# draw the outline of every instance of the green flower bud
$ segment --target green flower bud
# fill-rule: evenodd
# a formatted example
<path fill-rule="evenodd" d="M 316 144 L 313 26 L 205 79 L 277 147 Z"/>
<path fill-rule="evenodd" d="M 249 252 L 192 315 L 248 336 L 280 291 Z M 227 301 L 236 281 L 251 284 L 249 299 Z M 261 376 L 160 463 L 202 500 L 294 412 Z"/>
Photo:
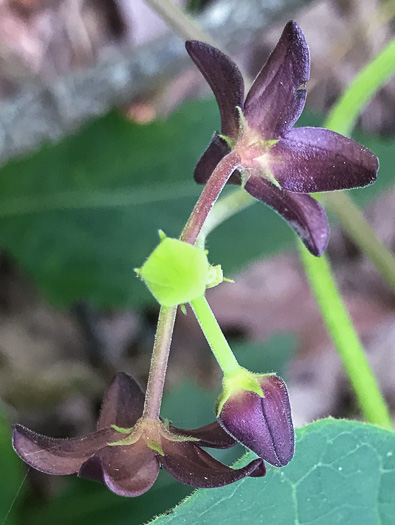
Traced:
<path fill-rule="evenodd" d="M 168 307 L 189 302 L 203 295 L 210 280 L 211 271 L 205 251 L 188 243 L 175 239 L 167 237 L 161 232 L 161 242 L 148 258 L 142 268 L 135 270 L 145 283 L 158 302 L 162 305 Z"/>

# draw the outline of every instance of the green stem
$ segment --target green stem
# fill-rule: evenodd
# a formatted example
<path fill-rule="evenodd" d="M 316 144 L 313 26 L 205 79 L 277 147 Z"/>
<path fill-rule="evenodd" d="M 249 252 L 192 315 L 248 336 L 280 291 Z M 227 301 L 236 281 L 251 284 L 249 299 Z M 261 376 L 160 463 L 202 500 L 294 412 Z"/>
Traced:
<path fill-rule="evenodd" d="M 209 305 L 204 295 L 200 298 L 193 300 L 190 304 L 212 351 L 219 365 L 223 372 L 225 377 L 233 374 L 240 369 L 240 367 Z"/>
<path fill-rule="evenodd" d="M 340 221 L 343 227 L 351 239 L 372 262 L 380 273 L 383 278 L 395 293 L 395 260 L 394 256 L 388 248 L 378 238 L 370 225 L 365 219 L 361 210 L 357 207 L 349 196 L 341 191 L 334 194 L 326 194 L 322 199 L 330 208 Z"/>
<path fill-rule="evenodd" d="M 177 308 L 173 307 L 167 308 L 161 307 L 159 315 L 151 361 L 147 386 L 143 415 L 144 419 L 155 420 L 159 418 L 164 386 L 171 343 Z"/>
<path fill-rule="evenodd" d="M 366 104 L 390 77 L 395 69 L 395 40 L 392 40 L 357 76 L 349 87 L 339 99 L 331 111 L 324 126 L 335 131 L 346 135 L 350 134 L 361 111 Z M 395 293 L 395 262 L 394 255 L 379 239 L 349 195 L 342 191 L 323 195 L 323 202 L 328 205 L 340 222 L 348 235 L 359 249 L 368 256 Z"/>
<path fill-rule="evenodd" d="M 367 360 L 364 350 L 338 290 L 328 260 L 325 255 L 319 258 L 312 256 L 300 242 L 300 252 L 304 268 L 328 331 L 337 349 L 364 415 L 368 422 L 390 429 L 392 428 L 392 420 L 385 400 L 374 375 Z"/>
<path fill-rule="evenodd" d="M 192 39 L 204 41 L 216 47 L 218 47 L 210 36 L 184 11 L 180 7 L 170 0 L 146 0 L 146 3 L 150 5 L 167 23 L 178 34 L 185 39 Z"/>
<path fill-rule="evenodd" d="M 395 66 L 395 38 L 360 72 L 338 100 L 330 112 L 324 126 L 337 132 L 345 135 L 349 135 L 354 127 L 357 119 L 362 110 L 369 101 L 385 83 L 394 72 Z"/>

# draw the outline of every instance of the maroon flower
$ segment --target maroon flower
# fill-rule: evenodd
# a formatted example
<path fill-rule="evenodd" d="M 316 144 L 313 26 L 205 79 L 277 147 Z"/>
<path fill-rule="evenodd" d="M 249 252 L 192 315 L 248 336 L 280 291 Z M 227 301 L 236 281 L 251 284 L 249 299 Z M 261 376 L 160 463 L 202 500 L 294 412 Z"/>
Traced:
<path fill-rule="evenodd" d="M 264 398 L 254 392 L 240 388 L 233 391 L 222 405 L 217 418 L 222 427 L 233 437 L 260 457 L 275 466 L 279 467 L 284 466 L 292 459 L 294 452 L 294 433 L 289 400 L 285 382 L 280 378 L 273 374 L 258 375 L 254 374 L 264 394 Z"/>
<path fill-rule="evenodd" d="M 292 129 L 303 109 L 306 97 L 306 86 L 310 73 L 310 59 L 309 50 L 302 31 L 295 22 L 288 22 L 277 45 L 255 80 L 244 101 L 244 82 L 238 67 L 231 59 L 214 47 L 200 41 L 186 41 L 186 48 L 189 54 L 206 79 L 216 96 L 221 116 L 221 134 L 215 133 L 210 144 L 196 166 L 194 179 L 199 183 L 206 183 L 219 161 L 232 150 L 239 153 L 243 169 L 234 173 L 228 182 L 243 185 L 247 192 L 271 207 L 284 218 L 302 239 L 309 250 L 315 255 L 320 256 L 325 249 L 329 238 L 329 228 L 324 209 L 307 193 L 355 188 L 365 186 L 375 181 L 379 164 L 376 156 L 358 143 L 327 129 L 306 127 Z"/>
<path fill-rule="evenodd" d="M 199 447 L 228 448 L 236 443 L 216 422 L 196 430 L 181 430 L 158 421 L 151 421 L 143 419 L 144 394 L 134 380 L 124 373 L 118 373 L 105 396 L 96 432 L 81 438 L 67 439 L 55 439 L 38 434 L 20 425 L 14 426 L 13 439 L 13 446 L 17 454 L 29 465 L 38 470 L 49 474 L 62 475 L 77 473 L 82 477 L 105 483 L 110 490 L 119 495 L 126 496 L 138 496 L 150 489 L 157 477 L 161 466 L 165 468 L 176 480 L 195 487 L 217 487 L 229 484 L 247 476 L 259 477 L 265 475 L 265 467 L 262 459 L 256 459 L 241 469 L 233 469 L 224 465 L 213 458 Z"/>

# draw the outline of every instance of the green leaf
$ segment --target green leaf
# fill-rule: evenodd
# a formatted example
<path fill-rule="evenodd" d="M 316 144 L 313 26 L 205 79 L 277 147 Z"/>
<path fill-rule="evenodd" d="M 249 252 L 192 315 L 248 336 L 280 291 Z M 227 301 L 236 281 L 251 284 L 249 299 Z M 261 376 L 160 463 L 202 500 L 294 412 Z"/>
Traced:
<path fill-rule="evenodd" d="M 153 520 L 151 525 L 183 524 L 210 525 L 214 523 L 245 525 L 271 523 L 278 525 L 327 525 L 331 524 L 388 525 L 395 523 L 395 434 L 370 425 L 352 421 L 325 419 L 297 430 L 296 454 L 289 465 L 281 469 L 269 468 L 266 477 L 254 479 L 249 478 L 223 488 L 198 490 L 170 513 Z M 243 459 L 252 460 L 252 453 Z"/>
<path fill-rule="evenodd" d="M 217 111 L 212 103 L 198 103 L 184 107 L 164 122 L 158 121 L 145 126 L 132 123 L 114 113 L 96 121 L 75 135 L 28 158 L 5 166 L 0 172 L 0 245 L 15 257 L 25 272 L 30 274 L 52 302 L 67 305 L 83 297 L 100 305 L 135 305 L 152 300 L 144 285 L 136 279 L 133 269 L 141 265 L 157 243 L 157 234 L 159 227 L 172 237 L 178 236 L 199 194 L 199 189 L 192 178 L 194 164 L 209 140 L 217 122 Z"/>
<path fill-rule="evenodd" d="M 19 459 L 13 450 L 11 444 L 11 432 L 9 424 L 4 416 L 0 413 L 0 462 L 2 474 L 0 477 L 0 524 L 11 525 L 17 522 L 16 517 L 19 510 L 20 503 L 22 502 L 23 486 L 22 465 Z"/>

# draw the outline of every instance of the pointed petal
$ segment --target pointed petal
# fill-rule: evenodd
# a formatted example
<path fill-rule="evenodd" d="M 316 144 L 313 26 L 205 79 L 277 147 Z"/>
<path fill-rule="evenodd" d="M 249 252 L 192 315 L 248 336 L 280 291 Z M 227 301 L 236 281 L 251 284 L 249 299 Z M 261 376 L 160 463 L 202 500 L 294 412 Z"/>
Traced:
<path fill-rule="evenodd" d="M 377 157 L 366 148 L 354 141 L 330 130 L 320 128 L 304 127 L 293 129 L 282 139 L 270 149 L 267 155 L 269 169 L 282 188 L 288 191 L 306 193 L 356 188 L 372 184 L 376 179 L 379 166 Z"/>
<path fill-rule="evenodd" d="M 296 23 L 291 21 L 286 25 L 279 41 L 266 63 L 256 78 L 247 96 L 244 107 L 244 113 L 248 123 L 252 128 L 259 129 L 265 139 L 276 139 L 292 128 L 302 112 L 305 103 L 306 93 L 305 85 L 310 75 L 310 59 L 309 50 L 302 31 Z"/>
<path fill-rule="evenodd" d="M 199 429 L 179 429 L 170 425 L 170 432 L 180 436 L 191 437 L 199 440 L 196 445 L 204 447 L 223 449 L 229 448 L 237 444 L 236 442 L 216 421 Z"/>
<path fill-rule="evenodd" d="M 275 466 L 284 466 L 292 459 L 294 452 L 294 433 L 289 400 L 286 387 L 282 379 L 274 375 L 262 376 L 260 383 L 265 397 L 262 398 L 254 392 L 244 391 L 238 395 L 229 398 L 224 405 L 218 419 L 222 426 L 246 447 L 253 451 L 261 458 Z"/>
<path fill-rule="evenodd" d="M 243 107 L 244 93 L 244 82 L 240 71 L 235 63 L 226 55 L 214 47 L 199 41 L 191 40 L 186 42 L 186 50 L 209 84 L 217 100 L 221 117 L 221 129 L 223 134 L 232 138 L 236 138 L 239 127 L 239 115 L 236 106 Z"/>
<path fill-rule="evenodd" d="M 324 251 L 327 245 L 329 238 L 329 224 L 324 210 L 320 204 L 314 199 L 308 195 L 304 194 L 296 194 L 283 190 L 278 189 L 276 186 L 261 176 L 256 174 L 252 174 L 247 181 L 245 185 L 245 190 L 253 196 L 269 206 L 286 220 L 299 236 L 309 250 L 313 255 L 320 256 Z"/>
<path fill-rule="evenodd" d="M 206 452 L 195 445 L 185 442 L 178 442 L 162 439 L 162 446 L 165 456 L 160 458 L 161 465 L 175 478 L 183 483 L 194 487 L 203 488 L 210 488 L 223 486 L 237 481 L 247 476 L 252 476 L 257 477 L 265 475 L 265 469 L 263 461 L 258 459 L 251 462 L 245 467 L 238 469 L 233 469 L 219 462 L 213 458 Z"/>
<path fill-rule="evenodd" d="M 204 184 L 207 182 L 215 168 L 225 155 L 229 153 L 230 149 L 228 145 L 224 140 L 220 138 L 219 134 L 216 131 L 209 145 L 199 160 L 195 168 L 194 175 L 195 181 L 200 184 Z"/>
<path fill-rule="evenodd" d="M 110 428 L 93 433 L 81 438 L 65 439 L 57 439 L 44 436 L 34 432 L 20 425 L 14 425 L 12 445 L 15 451 L 28 465 L 42 472 L 57 475 L 65 475 L 78 472 L 82 464 L 99 450 L 107 445 L 107 443 L 117 439 L 117 435 L 116 431 Z"/>
<path fill-rule="evenodd" d="M 104 476 L 103 472 L 102 465 L 100 458 L 96 456 L 93 456 L 83 463 L 78 473 L 79 477 L 93 481 L 104 483 Z"/>
<path fill-rule="evenodd" d="M 159 464 L 154 452 L 147 447 L 143 441 L 139 441 L 132 445 L 128 445 L 108 446 L 101 450 L 97 455 L 101 462 L 104 482 L 111 491 L 121 496 L 130 497 L 135 497 L 144 493 L 150 489 L 156 480 L 159 473 Z"/>
<path fill-rule="evenodd" d="M 99 419 L 97 425 L 98 430 L 114 425 L 125 428 L 130 428 L 134 426 L 137 421 L 142 415 L 144 404 L 144 395 L 141 389 L 135 380 L 125 373 L 119 372 L 115 377 L 112 383 L 105 394 L 103 401 Z"/>

